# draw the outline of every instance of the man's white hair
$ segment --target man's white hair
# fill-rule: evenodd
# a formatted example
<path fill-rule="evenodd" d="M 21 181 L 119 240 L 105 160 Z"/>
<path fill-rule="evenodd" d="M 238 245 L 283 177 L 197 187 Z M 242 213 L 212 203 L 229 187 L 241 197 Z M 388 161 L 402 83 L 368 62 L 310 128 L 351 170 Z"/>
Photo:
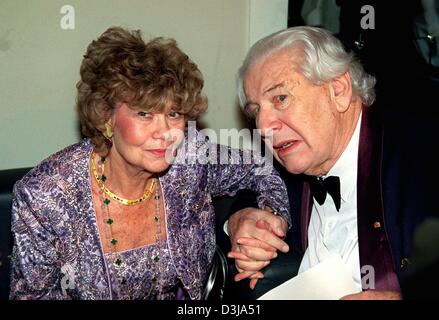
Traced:
<path fill-rule="evenodd" d="M 351 79 L 353 91 L 359 95 L 364 105 L 369 106 L 374 102 L 375 98 L 374 88 L 376 81 L 374 77 L 366 73 L 359 61 L 355 59 L 354 55 L 346 52 L 341 42 L 328 31 L 320 28 L 304 26 L 299 26 L 283 30 L 268 36 L 255 43 L 250 49 L 238 73 L 238 94 L 241 107 L 245 106 L 247 102 L 244 90 L 243 83 L 245 77 L 247 73 L 255 63 L 263 60 L 284 49 L 289 49 L 293 48 L 301 50 L 303 60 L 298 65 L 302 74 L 313 83 L 317 85 L 327 82 L 340 76 L 347 71 L 349 72 Z"/>

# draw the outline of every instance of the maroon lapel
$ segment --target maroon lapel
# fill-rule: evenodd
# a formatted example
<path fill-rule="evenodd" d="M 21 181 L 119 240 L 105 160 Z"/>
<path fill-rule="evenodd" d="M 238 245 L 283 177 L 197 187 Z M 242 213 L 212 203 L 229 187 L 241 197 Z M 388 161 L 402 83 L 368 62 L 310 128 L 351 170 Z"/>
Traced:
<path fill-rule="evenodd" d="M 358 162 L 357 191 L 357 202 L 358 232 L 360 259 L 360 265 L 362 269 L 362 277 L 370 280 L 372 276 L 371 272 L 375 273 L 375 289 L 380 290 L 399 290 L 399 283 L 394 268 L 389 241 L 385 230 L 384 215 L 384 210 L 382 196 L 382 159 L 383 133 L 373 112 L 369 107 L 364 107 L 363 110 L 360 134 Z M 374 289 L 369 286 L 373 283 L 366 281 L 363 284 L 363 289 Z"/>
<path fill-rule="evenodd" d="M 304 182 L 302 194 L 301 205 L 301 242 L 303 251 L 304 253 L 308 246 L 308 228 L 310 220 L 312 209 L 312 200 L 310 188 L 308 182 Z"/>

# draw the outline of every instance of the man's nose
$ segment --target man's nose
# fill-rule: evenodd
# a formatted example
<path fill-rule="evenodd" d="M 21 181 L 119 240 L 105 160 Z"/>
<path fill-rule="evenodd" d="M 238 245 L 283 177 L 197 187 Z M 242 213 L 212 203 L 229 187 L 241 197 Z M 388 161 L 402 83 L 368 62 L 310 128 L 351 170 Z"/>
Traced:
<path fill-rule="evenodd" d="M 282 125 L 277 115 L 275 110 L 271 110 L 268 108 L 261 107 L 263 108 L 260 108 L 259 114 L 256 121 L 256 125 L 259 130 L 260 128 L 261 136 L 264 138 L 271 135 L 276 131 L 280 130 L 282 126 Z"/>

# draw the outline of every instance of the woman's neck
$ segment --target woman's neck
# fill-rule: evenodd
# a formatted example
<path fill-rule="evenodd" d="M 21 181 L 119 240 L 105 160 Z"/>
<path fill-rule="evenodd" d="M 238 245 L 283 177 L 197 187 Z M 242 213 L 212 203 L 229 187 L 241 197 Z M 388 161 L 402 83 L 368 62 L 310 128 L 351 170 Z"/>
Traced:
<path fill-rule="evenodd" d="M 130 199 L 142 196 L 154 175 L 154 174 L 129 163 L 119 154 L 113 151 L 110 151 L 105 160 L 105 169 L 104 173 L 106 177 L 105 183 L 106 187 L 119 196 Z"/>

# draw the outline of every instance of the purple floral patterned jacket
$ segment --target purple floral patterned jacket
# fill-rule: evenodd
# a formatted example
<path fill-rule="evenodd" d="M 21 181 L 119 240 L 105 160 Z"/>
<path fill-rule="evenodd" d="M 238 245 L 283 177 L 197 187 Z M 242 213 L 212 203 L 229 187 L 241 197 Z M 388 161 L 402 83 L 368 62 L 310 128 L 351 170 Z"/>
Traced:
<path fill-rule="evenodd" d="M 93 146 L 87 138 L 80 142 L 61 150 L 39 164 L 15 185 L 12 215 L 12 229 L 15 242 L 12 256 L 11 299 L 112 299 L 111 283 L 100 240 L 92 198 L 89 159 Z M 174 162 L 167 173 L 160 178 L 164 200 L 167 228 L 167 245 L 175 268 L 175 272 L 184 289 L 191 299 L 200 299 L 208 274 L 215 248 L 214 211 L 211 200 L 212 196 L 233 195 L 240 189 L 251 189 L 260 194 L 257 198 L 259 207 L 267 206 L 277 210 L 291 225 L 287 193 L 284 183 L 274 170 L 271 174 L 259 175 L 255 174 L 261 165 L 242 163 L 243 152 L 230 152 L 226 150 L 226 155 L 236 164 L 195 164 Z M 73 289 L 65 289 L 61 284 L 67 273 L 75 274 L 75 285 Z M 176 160 L 187 159 L 191 152 L 189 148 L 183 153 L 179 152 Z"/>

